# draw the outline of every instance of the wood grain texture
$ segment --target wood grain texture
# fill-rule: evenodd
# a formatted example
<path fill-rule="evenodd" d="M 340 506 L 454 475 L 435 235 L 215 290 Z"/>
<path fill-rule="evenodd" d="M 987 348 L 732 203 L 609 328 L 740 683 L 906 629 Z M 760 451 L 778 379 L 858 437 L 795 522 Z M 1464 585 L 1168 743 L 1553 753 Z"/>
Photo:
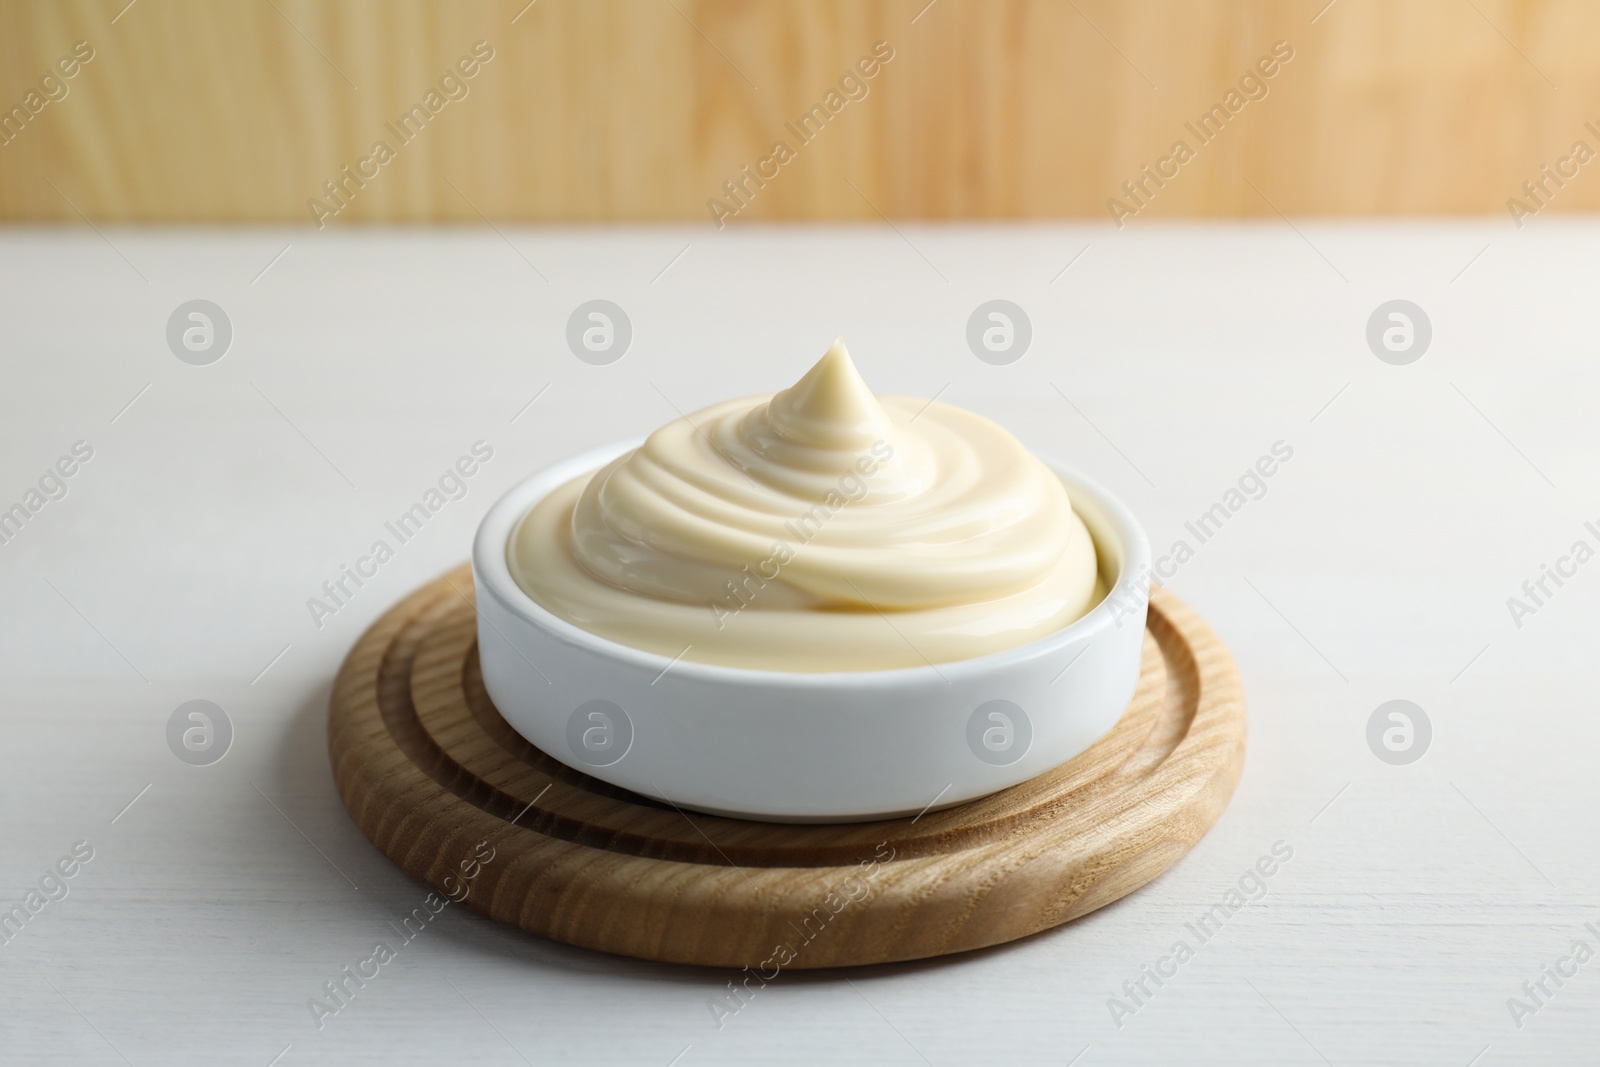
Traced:
<path fill-rule="evenodd" d="M 1079 757 L 1045 775 L 978 801 L 911 819 L 819 826 L 765 824 L 692 813 L 599 782 L 543 754 L 512 731 L 490 703 L 478 671 L 470 569 L 464 566 L 418 590 L 377 621 L 350 652 L 334 687 L 329 720 L 329 749 L 339 793 L 364 834 L 401 867 L 442 892 L 460 891 L 459 867 L 475 853 L 493 852 L 471 884 L 467 902 L 494 919 L 571 944 L 646 959 L 723 966 L 816 968 L 922 958 L 1000 944 L 1065 922 L 1136 890 L 1176 862 L 1219 818 L 1243 769 L 1245 723 L 1242 691 L 1228 651 L 1196 615 L 1162 589 L 1152 599 L 1141 680 L 1128 710 L 1112 731 Z"/>
<path fill-rule="evenodd" d="M 1185 138 L 1198 152 L 1139 217 L 1500 213 L 1580 138 L 1600 149 L 1585 120 L 1600 120 L 1600 6 L 1584 0 L 1335 0 L 1093 0 L 781 0 L 547 0 L 457 5 L 438 0 L 280 0 L 231 4 L 181 0 L 15 0 L 0 6 L 0 107 L 20 102 L 76 40 L 89 41 L 97 56 L 0 151 L 0 218 L 38 220 L 254 220 L 310 224 L 324 187 L 386 139 L 397 153 L 327 222 L 531 220 L 712 220 L 706 203 L 784 140 L 797 155 L 751 196 L 734 222 L 798 219 L 1109 217 L 1107 201 Z M 1295 55 L 1217 139 L 1203 146 L 1185 130 L 1281 40 Z M 386 130 L 481 39 L 496 56 L 406 145 Z M 808 145 L 786 127 L 816 104 L 881 40 L 895 55 Z M 1586 177 L 1545 186 L 1552 211 L 1600 208 L 1600 183 Z"/>

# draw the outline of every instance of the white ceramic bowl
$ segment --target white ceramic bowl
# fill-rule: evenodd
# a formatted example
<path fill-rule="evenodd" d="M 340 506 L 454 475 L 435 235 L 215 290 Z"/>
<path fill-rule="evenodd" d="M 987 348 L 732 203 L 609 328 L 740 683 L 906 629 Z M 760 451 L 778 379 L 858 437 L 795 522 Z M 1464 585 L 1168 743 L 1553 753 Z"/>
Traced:
<path fill-rule="evenodd" d="M 486 688 L 505 719 L 535 746 L 580 771 L 642 795 L 703 812 L 783 822 L 857 821 L 900 816 L 960 803 L 1027 780 L 1079 754 L 1116 724 L 1134 692 L 1141 664 L 1150 557 L 1147 538 L 1131 511 L 1097 483 L 1066 466 L 1051 462 L 1095 541 L 1109 595 L 1088 614 L 1056 633 L 1013 649 L 933 666 L 862 672 L 800 673 L 746 669 L 672 660 L 588 633 L 546 611 L 515 585 L 506 560 L 510 534 L 529 509 L 555 487 L 640 445 L 641 438 L 598 448 L 562 461 L 515 486 L 491 508 L 478 530 L 473 549 L 480 660 Z"/>

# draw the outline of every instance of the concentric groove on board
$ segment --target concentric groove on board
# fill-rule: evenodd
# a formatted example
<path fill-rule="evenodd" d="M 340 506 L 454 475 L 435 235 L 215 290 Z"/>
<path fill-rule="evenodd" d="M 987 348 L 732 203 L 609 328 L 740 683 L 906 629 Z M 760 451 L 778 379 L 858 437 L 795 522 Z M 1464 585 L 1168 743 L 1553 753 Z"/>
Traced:
<path fill-rule="evenodd" d="M 470 569 L 464 566 L 419 589 L 380 618 L 352 649 L 335 684 L 330 710 L 330 753 L 341 797 L 363 831 L 398 865 L 439 889 L 479 839 L 496 849 L 467 901 L 492 917 L 546 937 L 643 958 L 738 966 L 759 964 L 809 916 L 827 915 L 826 936 L 808 939 L 789 967 L 817 967 L 916 958 L 1000 943 L 1057 925 L 1129 893 L 1171 866 L 1220 816 L 1243 768 L 1244 707 L 1237 675 L 1224 646 L 1191 610 L 1161 589 L 1153 592 L 1140 680 L 1128 710 L 1109 734 L 1072 761 L 1026 783 L 964 805 L 907 819 L 845 825 L 780 825 L 695 814 L 601 783 L 554 760 L 515 734 L 490 703 L 478 669 Z M 870 892 L 835 912 L 817 903 L 862 886 Z M 866 882 L 859 865 L 893 849 Z"/>

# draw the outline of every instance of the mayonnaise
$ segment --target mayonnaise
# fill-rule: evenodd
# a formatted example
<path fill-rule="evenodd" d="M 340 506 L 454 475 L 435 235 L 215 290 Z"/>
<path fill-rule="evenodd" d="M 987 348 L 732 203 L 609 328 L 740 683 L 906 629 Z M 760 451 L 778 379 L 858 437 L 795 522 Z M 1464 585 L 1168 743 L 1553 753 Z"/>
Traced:
<path fill-rule="evenodd" d="M 839 340 L 793 387 L 775 394 L 722 402 L 656 430 L 640 448 L 559 487 L 533 507 L 512 532 L 507 559 L 516 584 L 545 609 L 588 632 L 637 648 L 703 663 L 794 672 L 859 671 L 939 664 L 1014 647 L 1054 632 L 1079 618 L 1100 599 L 1095 547 L 1061 480 L 1007 431 L 978 415 L 946 404 L 905 397 L 874 398 Z"/>

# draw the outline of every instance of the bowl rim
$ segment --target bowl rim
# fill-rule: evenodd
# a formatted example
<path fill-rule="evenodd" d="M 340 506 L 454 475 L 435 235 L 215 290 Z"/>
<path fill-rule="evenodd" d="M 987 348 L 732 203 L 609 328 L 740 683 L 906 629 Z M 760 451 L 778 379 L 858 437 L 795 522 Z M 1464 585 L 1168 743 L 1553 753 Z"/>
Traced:
<path fill-rule="evenodd" d="M 1044 456 L 1037 457 L 1066 483 L 1076 512 L 1080 492 L 1101 512 L 1121 551 L 1120 569 L 1104 597 L 1082 616 L 1060 629 L 1021 645 L 963 659 L 916 666 L 858 671 L 805 672 L 731 666 L 679 659 L 624 644 L 589 632 L 547 610 L 523 590 L 511 575 L 508 559 L 509 538 L 528 511 L 560 484 L 599 467 L 645 442 L 645 434 L 584 450 L 549 465 L 514 484 L 488 508 L 474 535 L 472 562 L 478 595 L 488 593 L 511 613 L 565 643 L 631 667 L 664 674 L 669 667 L 677 682 L 719 683 L 749 687 L 846 686 L 855 689 L 896 688 L 928 682 L 953 685 L 986 676 L 1055 653 L 1079 641 L 1086 641 L 1116 623 L 1113 616 L 1117 602 L 1146 604 L 1151 552 L 1147 535 L 1131 509 L 1105 487 L 1076 468 Z M 1097 557 L 1104 550 L 1096 540 Z"/>

